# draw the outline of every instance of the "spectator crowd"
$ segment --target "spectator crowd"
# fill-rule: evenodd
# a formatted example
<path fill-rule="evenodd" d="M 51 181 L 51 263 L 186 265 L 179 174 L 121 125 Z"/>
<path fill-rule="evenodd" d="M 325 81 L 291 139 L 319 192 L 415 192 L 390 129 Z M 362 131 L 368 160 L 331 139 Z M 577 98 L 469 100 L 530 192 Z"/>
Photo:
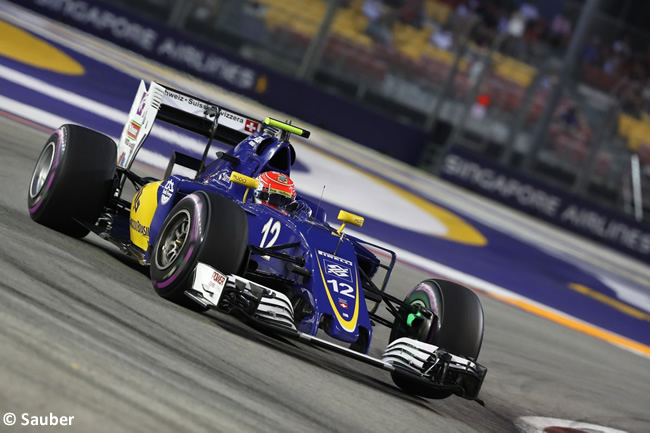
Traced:
<path fill-rule="evenodd" d="M 391 45 L 393 41 L 392 27 L 397 23 L 407 24 L 417 28 L 428 26 L 432 27 L 430 42 L 439 49 L 452 51 L 458 47 L 464 35 L 468 34 L 473 42 L 480 46 L 489 46 L 498 39 L 496 49 L 506 55 L 535 66 L 550 55 L 561 57 L 568 46 L 583 2 L 566 1 L 563 8 L 544 14 L 540 9 L 541 3 L 536 0 L 437 0 L 437 3 L 445 3 L 451 12 L 444 21 L 436 22 L 427 15 L 427 4 L 435 0 L 364 0 L 362 11 L 368 19 L 366 33 L 377 43 Z M 650 111 L 650 45 L 640 37 L 635 38 L 629 29 L 614 25 L 601 15 L 591 28 L 581 47 L 578 72 L 579 78 L 598 88 L 619 98 L 625 111 L 638 117 L 644 112 Z"/>

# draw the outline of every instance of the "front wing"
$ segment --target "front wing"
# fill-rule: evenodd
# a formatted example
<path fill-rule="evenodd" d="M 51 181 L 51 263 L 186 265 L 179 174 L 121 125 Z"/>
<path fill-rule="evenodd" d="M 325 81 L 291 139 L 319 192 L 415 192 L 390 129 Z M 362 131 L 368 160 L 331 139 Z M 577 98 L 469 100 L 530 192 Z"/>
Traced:
<path fill-rule="evenodd" d="M 232 313 L 239 313 L 256 323 L 288 337 L 304 341 L 310 344 L 336 352 L 390 372 L 405 376 L 422 382 L 422 386 L 451 391 L 461 397 L 483 403 L 478 397 L 487 369 L 474 361 L 452 354 L 437 346 L 404 337 L 391 342 L 386 348 L 381 359 L 375 358 L 339 345 L 335 343 L 298 331 L 293 322 L 294 313 L 292 304 L 284 294 L 244 278 L 233 275 L 224 275 L 206 264 L 200 263 L 196 267 L 191 291 L 186 291 L 185 295 L 204 306 Z"/>

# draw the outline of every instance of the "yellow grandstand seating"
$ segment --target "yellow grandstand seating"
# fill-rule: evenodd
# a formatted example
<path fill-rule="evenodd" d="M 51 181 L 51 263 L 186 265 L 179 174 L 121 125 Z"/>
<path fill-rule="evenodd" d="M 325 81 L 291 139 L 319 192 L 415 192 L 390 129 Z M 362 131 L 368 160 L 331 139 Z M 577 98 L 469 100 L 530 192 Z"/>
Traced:
<path fill-rule="evenodd" d="M 258 0 L 267 6 L 265 21 L 268 28 L 280 26 L 290 28 L 310 38 L 316 33 L 327 7 L 327 0 Z M 421 29 L 397 22 L 393 28 L 393 44 L 396 49 L 416 63 L 426 57 L 448 65 L 452 64 L 454 57 L 452 52 L 436 48 L 429 41 L 432 30 L 430 26 L 425 26 Z M 373 41 L 364 33 L 369 20 L 362 12 L 363 0 L 352 0 L 347 8 L 338 10 L 331 28 L 333 33 L 355 45 L 369 49 L 373 47 Z M 636 151 L 643 146 L 650 146 L 650 114 L 644 112 L 641 120 L 625 113 L 619 116 L 618 129 L 619 135 L 625 139 L 628 148 L 632 151 Z M 504 79 L 524 88 L 529 86 L 536 72 L 536 69 L 513 58 L 495 52 L 492 59 L 495 73 Z M 440 25 L 446 23 L 452 11 L 449 5 L 437 0 L 425 0 L 425 9 L 427 17 Z M 466 70 L 468 63 L 463 60 L 460 64 L 460 70 Z"/>
<path fill-rule="evenodd" d="M 646 112 L 642 112 L 641 115 L 641 121 L 645 123 L 650 123 L 650 113 Z"/>
<path fill-rule="evenodd" d="M 452 12 L 450 6 L 446 4 L 439 1 L 433 0 L 426 0 L 424 4 L 426 16 L 440 24 L 445 24 Z"/>
<path fill-rule="evenodd" d="M 646 144 L 650 144 L 650 124 L 626 114 L 621 114 L 619 117 L 619 134 L 623 137 L 627 139 L 627 146 L 629 150 L 636 151 L 640 145 Z"/>
<path fill-rule="evenodd" d="M 279 26 L 290 28 L 308 37 L 312 37 L 317 31 L 327 7 L 326 0 L 259 0 L 267 6 L 266 21 L 267 27 L 272 28 Z M 393 27 L 393 44 L 395 49 L 415 62 L 419 61 L 425 56 L 449 65 L 453 62 L 454 54 L 434 47 L 429 41 L 432 30 L 428 25 L 421 29 L 398 22 Z M 352 0 L 348 7 L 338 10 L 332 25 L 331 32 L 353 43 L 366 48 L 371 48 L 374 42 L 364 33 L 369 20 L 362 12 L 363 0 Z M 523 63 L 496 53 L 493 59 L 496 73 L 505 79 L 525 87 L 529 85 L 536 70 Z M 426 15 L 440 24 L 445 23 L 452 12 L 450 6 L 438 0 L 425 0 Z M 466 70 L 467 61 L 462 61 L 460 65 L 461 70 Z"/>
<path fill-rule="evenodd" d="M 639 120 L 627 114 L 621 114 L 619 117 L 618 127 L 618 131 L 619 135 L 625 137 L 629 136 L 631 130 L 635 127 Z"/>
<path fill-rule="evenodd" d="M 492 59 L 495 73 L 505 79 L 513 82 L 523 87 L 528 87 L 530 84 L 536 72 L 535 68 L 512 58 L 498 53 L 494 53 Z"/>
<path fill-rule="evenodd" d="M 431 44 L 427 44 L 423 50 L 422 55 L 427 55 L 430 57 L 440 61 L 446 64 L 451 65 L 454 59 L 454 54 L 448 51 L 440 49 Z"/>

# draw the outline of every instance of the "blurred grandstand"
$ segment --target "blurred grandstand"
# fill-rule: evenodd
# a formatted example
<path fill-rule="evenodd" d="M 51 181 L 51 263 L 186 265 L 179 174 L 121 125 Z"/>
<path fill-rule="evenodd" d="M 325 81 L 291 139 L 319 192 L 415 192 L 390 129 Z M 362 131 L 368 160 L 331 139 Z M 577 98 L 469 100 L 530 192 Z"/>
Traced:
<path fill-rule="evenodd" d="M 206 39 L 221 48 L 262 63 L 278 71 L 302 79 L 431 131 L 432 140 L 422 156 L 421 166 L 432 171 L 445 144 L 469 147 L 505 165 L 519 167 L 540 131 L 536 128 L 563 67 L 562 61 L 584 2 L 557 0 L 540 2 L 521 0 L 197 0 L 120 0 L 113 2 Z M 648 35 L 600 11 L 593 18 L 580 45 L 579 58 L 554 112 L 533 165 L 524 167 L 539 178 L 613 208 L 632 214 L 631 155 L 637 154 L 641 164 L 646 221 L 650 221 L 650 57 Z M 631 0 L 621 2 L 629 7 Z"/>

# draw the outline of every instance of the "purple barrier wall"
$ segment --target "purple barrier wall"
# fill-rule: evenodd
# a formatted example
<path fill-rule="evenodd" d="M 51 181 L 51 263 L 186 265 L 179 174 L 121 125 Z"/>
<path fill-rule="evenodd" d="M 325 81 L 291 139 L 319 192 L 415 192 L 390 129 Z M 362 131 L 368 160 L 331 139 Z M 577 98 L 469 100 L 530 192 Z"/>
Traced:
<path fill-rule="evenodd" d="M 650 228 L 631 219 L 535 180 L 525 177 L 520 173 L 496 164 L 467 149 L 456 147 L 445 158 L 440 176 L 445 179 L 550 222 L 574 232 L 582 234 L 646 261 L 650 260 Z"/>
<path fill-rule="evenodd" d="M 282 75 L 262 66 L 222 51 L 207 43 L 165 26 L 119 9 L 102 0 L 10 0 L 20 5 L 122 46 L 167 65 L 193 74 L 235 92 L 245 95 L 277 110 L 288 113 L 407 163 L 416 164 L 428 135 L 422 130 L 407 126 L 394 119 L 295 79 Z"/>
<path fill-rule="evenodd" d="M 259 101 L 277 110 L 286 112 L 358 142 L 404 162 L 416 165 L 427 136 L 424 131 L 404 125 L 393 119 L 304 83 L 220 50 L 207 43 L 160 24 L 121 10 L 101 0 L 10 0 L 20 5 L 105 39 L 160 62 L 203 78 L 216 84 Z M 441 177 L 575 232 L 582 234 L 647 261 L 650 257 L 650 229 L 629 219 L 553 188 L 493 163 L 465 149 L 457 148 L 445 157 Z"/>

